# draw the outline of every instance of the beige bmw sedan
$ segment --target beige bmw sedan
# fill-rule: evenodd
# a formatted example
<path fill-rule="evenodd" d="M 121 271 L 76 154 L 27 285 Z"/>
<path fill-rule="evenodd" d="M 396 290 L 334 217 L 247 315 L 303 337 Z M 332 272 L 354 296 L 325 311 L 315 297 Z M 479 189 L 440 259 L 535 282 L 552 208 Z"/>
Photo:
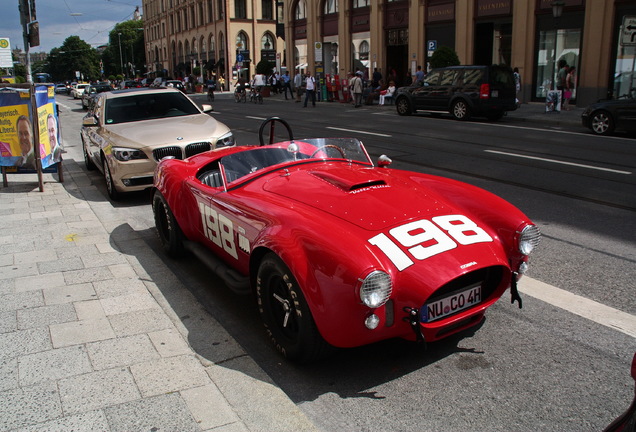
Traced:
<path fill-rule="evenodd" d="M 152 186 L 154 169 L 158 161 L 166 157 L 181 159 L 220 147 L 235 146 L 234 136 L 228 127 L 207 114 L 213 108 L 209 105 L 203 105 L 203 111 L 186 95 L 172 88 L 142 88 L 114 91 L 99 94 L 92 110 L 84 117 L 81 132 L 81 136 L 86 167 L 90 170 L 97 168 L 104 174 L 109 197 L 116 201 L 121 193 L 143 190 Z"/>

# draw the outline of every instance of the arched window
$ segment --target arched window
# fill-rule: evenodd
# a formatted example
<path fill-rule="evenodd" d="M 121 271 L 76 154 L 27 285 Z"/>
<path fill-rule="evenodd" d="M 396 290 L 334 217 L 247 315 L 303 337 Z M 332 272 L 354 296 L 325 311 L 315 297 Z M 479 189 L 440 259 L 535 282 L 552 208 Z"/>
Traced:
<path fill-rule="evenodd" d="M 306 4 L 305 0 L 301 0 L 297 3 L 295 11 L 294 16 L 296 20 L 306 19 Z"/>
<path fill-rule="evenodd" d="M 269 33 L 265 33 L 262 38 L 261 41 L 261 50 L 274 50 L 276 49 L 275 42 L 273 36 Z"/>
<path fill-rule="evenodd" d="M 369 56 L 370 47 L 368 41 L 365 40 L 360 43 L 359 50 L 359 59 L 362 60 L 368 60 Z"/>
<path fill-rule="evenodd" d="M 245 32 L 242 31 L 237 34 L 236 40 L 236 44 L 237 48 L 241 50 L 245 50 L 248 49 L 248 38 Z"/>

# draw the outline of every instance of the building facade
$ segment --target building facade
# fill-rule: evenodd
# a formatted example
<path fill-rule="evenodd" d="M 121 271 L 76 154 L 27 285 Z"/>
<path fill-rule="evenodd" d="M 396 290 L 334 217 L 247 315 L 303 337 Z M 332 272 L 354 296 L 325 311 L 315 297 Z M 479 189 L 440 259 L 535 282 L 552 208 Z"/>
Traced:
<path fill-rule="evenodd" d="M 414 75 L 418 65 L 426 69 L 430 57 L 437 48 L 447 45 L 456 51 L 462 64 L 505 64 L 519 69 L 522 80 L 521 101 L 543 101 L 548 90 L 554 88 L 558 62 L 562 59 L 577 70 L 578 81 L 574 98 L 578 105 L 586 105 L 600 98 L 621 96 L 636 86 L 636 1 L 630 0 L 300 0 L 144 0 L 145 35 L 149 71 L 166 70 L 175 77 L 195 64 L 204 64 L 216 73 L 235 77 L 239 74 L 250 75 L 262 57 L 276 62 L 277 66 L 291 71 L 309 69 L 318 76 L 343 77 L 359 68 L 369 74 L 376 68 L 386 77 L 390 76 L 399 84 L 406 75 Z"/>
<path fill-rule="evenodd" d="M 146 68 L 149 75 L 157 74 L 175 78 L 188 77 L 196 71 L 201 80 L 213 74 L 219 77 L 223 76 L 228 82 L 241 76 L 248 78 L 254 73 L 255 65 L 263 58 L 280 63 L 280 56 L 276 55 L 283 52 L 282 39 L 276 38 L 275 2 L 271 0 L 143 0 L 145 49 L 146 53 Z"/>

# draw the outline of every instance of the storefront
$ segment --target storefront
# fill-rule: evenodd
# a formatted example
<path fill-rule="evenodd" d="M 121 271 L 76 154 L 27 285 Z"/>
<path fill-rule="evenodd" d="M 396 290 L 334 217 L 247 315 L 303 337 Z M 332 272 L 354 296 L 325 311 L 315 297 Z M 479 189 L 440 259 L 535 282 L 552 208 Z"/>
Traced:
<path fill-rule="evenodd" d="M 613 39 L 613 54 L 611 60 L 611 67 L 612 73 L 608 85 L 608 97 L 616 98 L 630 94 L 632 89 L 636 88 L 636 6 L 624 4 L 617 4 L 615 21 L 616 23 Z"/>

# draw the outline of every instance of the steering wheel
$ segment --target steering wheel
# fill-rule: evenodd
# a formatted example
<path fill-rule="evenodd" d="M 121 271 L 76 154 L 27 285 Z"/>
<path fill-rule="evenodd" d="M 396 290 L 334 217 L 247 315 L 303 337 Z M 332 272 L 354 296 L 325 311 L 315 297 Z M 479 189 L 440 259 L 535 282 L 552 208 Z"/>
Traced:
<path fill-rule="evenodd" d="M 259 129 L 259 136 L 260 146 L 265 146 L 263 133 L 265 128 L 269 123 L 269 144 L 273 144 L 275 135 L 275 128 L 276 122 L 280 122 L 286 129 L 289 137 L 289 141 L 293 141 L 293 136 L 291 128 L 288 123 L 284 120 L 278 117 L 271 117 L 263 121 Z"/>
<path fill-rule="evenodd" d="M 318 148 L 311 154 L 310 158 L 314 157 L 318 152 L 323 150 L 324 149 L 329 148 L 333 148 L 337 150 L 341 154 L 342 158 L 346 158 L 344 150 L 340 147 L 336 145 L 331 144 L 327 144 Z"/>

